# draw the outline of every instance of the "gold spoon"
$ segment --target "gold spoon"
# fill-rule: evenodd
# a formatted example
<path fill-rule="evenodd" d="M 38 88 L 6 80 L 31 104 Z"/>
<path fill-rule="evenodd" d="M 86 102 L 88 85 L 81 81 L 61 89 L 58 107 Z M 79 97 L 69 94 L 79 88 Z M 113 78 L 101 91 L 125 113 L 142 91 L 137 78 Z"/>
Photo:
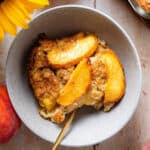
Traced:
<path fill-rule="evenodd" d="M 140 16 L 146 19 L 150 20 L 150 13 L 147 12 L 141 8 L 138 4 L 136 0 L 128 0 L 129 3 L 135 12 Z"/>
<path fill-rule="evenodd" d="M 76 110 L 72 112 L 69 117 L 61 131 L 58 136 L 52 148 L 52 150 L 56 150 L 59 144 L 60 144 L 64 137 L 66 133 L 74 118 L 76 113 Z"/>

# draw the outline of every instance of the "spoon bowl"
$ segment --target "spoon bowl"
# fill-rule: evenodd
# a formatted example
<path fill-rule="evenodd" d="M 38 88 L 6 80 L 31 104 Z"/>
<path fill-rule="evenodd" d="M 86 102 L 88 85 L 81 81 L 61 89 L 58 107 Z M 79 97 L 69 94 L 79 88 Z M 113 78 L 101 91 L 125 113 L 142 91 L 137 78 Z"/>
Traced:
<path fill-rule="evenodd" d="M 145 19 L 146 19 L 150 20 L 150 13 L 146 12 L 145 10 L 140 7 L 136 1 L 137 0 L 128 0 L 129 3 L 133 9 L 137 14 Z"/>

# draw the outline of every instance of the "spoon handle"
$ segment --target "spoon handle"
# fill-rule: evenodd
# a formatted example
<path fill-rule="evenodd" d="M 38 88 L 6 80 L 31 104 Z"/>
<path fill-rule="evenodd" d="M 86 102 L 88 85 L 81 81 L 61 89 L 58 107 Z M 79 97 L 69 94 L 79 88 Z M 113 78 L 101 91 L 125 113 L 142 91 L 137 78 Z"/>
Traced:
<path fill-rule="evenodd" d="M 70 115 L 67 121 L 59 134 L 52 148 L 52 150 L 56 150 L 59 144 L 60 144 L 64 137 L 66 133 L 74 118 L 76 113 L 76 111 L 73 111 Z"/>

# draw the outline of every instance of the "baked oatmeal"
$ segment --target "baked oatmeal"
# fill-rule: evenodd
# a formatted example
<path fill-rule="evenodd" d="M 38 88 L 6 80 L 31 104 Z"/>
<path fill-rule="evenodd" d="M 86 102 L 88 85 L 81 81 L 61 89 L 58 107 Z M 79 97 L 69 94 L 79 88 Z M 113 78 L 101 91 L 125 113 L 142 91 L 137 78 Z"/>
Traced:
<path fill-rule="evenodd" d="M 107 94 L 105 91 L 106 87 L 108 86 L 107 83 L 109 77 L 108 74 L 109 67 L 105 61 L 105 59 L 101 59 L 101 52 L 109 49 L 105 42 L 99 39 L 95 35 L 91 34 L 82 33 L 78 33 L 78 34 L 68 37 L 63 38 L 58 40 L 40 39 L 38 42 L 39 45 L 32 49 L 29 63 L 28 72 L 29 81 L 32 87 L 35 96 L 38 101 L 39 105 L 39 112 L 42 117 L 56 123 L 62 123 L 65 119 L 65 115 L 83 106 L 89 106 L 99 110 L 99 109 L 104 108 L 105 111 L 109 111 L 114 105 L 118 100 L 113 102 L 113 101 L 105 103 L 105 95 Z M 91 75 L 90 73 L 91 78 L 90 83 L 87 90 L 74 101 L 66 105 L 63 105 L 57 101 L 61 96 L 68 83 L 71 79 L 74 73 L 84 58 L 88 59 L 87 62 L 90 69 Z M 124 88 L 120 95 L 119 100 L 124 95 Z M 57 57 L 57 59 L 53 57 L 49 55 L 53 55 Z M 121 72 L 123 75 L 123 70 L 121 67 Z M 67 103 L 62 99 L 63 103 Z M 83 84 L 80 80 L 82 79 L 77 79 Z M 82 78 L 87 75 L 86 73 Z M 54 53 L 56 49 L 57 53 Z M 75 83 L 74 79 L 72 83 Z M 60 62 L 58 61 L 60 57 Z M 74 53 L 75 59 L 73 56 Z M 83 52 L 79 51 L 83 50 Z M 85 43 L 88 42 L 88 44 Z"/>

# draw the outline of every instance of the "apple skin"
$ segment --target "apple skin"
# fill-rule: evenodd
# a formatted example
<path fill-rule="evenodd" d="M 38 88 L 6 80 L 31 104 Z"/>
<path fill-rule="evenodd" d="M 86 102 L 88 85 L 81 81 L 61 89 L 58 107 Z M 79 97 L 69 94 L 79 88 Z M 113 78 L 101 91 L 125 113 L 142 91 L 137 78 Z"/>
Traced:
<path fill-rule="evenodd" d="M 150 150 L 150 140 L 144 145 L 143 150 Z"/>
<path fill-rule="evenodd" d="M 10 137 L 13 137 L 20 128 L 21 126 L 21 122 L 14 110 L 11 104 L 10 99 L 8 95 L 8 93 L 5 85 L 0 85 L 0 144 L 3 144 L 7 142 L 12 138 Z"/>

